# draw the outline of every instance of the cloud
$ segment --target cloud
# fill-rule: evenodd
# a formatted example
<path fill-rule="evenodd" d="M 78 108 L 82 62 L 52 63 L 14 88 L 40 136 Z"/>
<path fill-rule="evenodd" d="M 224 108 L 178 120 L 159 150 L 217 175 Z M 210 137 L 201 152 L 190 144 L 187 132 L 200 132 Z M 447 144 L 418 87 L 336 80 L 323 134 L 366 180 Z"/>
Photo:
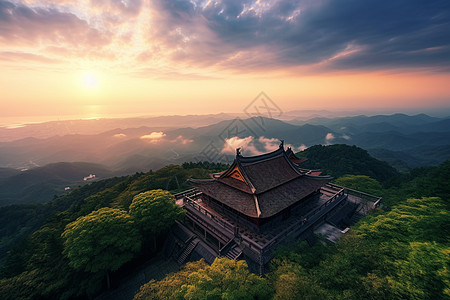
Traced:
<path fill-rule="evenodd" d="M 6 51 L 4 52 L 0 52 L 0 60 L 7 61 L 17 62 L 18 61 L 23 62 L 21 61 L 38 62 L 48 64 L 56 64 L 61 62 L 61 60 L 55 59 L 40 55 L 32 54 L 34 53 L 16 52 L 12 52 Z"/>
<path fill-rule="evenodd" d="M 251 136 L 243 138 L 240 138 L 236 136 L 235 137 L 227 138 L 225 140 L 223 148 L 220 153 L 227 154 L 235 154 L 237 148 L 241 148 L 243 154 L 244 153 L 249 153 L 252 155 L 258 155 L 262 153 L 256 149 L 254 145 L 254 137 Z"/>
<path fill-rule="evenodd" d="M 158 26 L 149 32 L 149 40 L 156 39 L 161 47 L 167 50 L 172 60 L 199 65 L 213 65 L 225 68 L 241 69 L 272 68 L 280 67 L 313 65 L 323 70 L 399 68 L 411 66 L 416 67 L 437 67 L 450 62 L 450 41 L 447 37 L 449 29 L 450 11 L 450 1 L 381 1 L 370 0 L 364 1 L 350 0 L 343 3 L 335 0 L 315 1 L 297 1 L 291 0 L 265 1 L 231 0 L 227 1 L 161 0 L 152 1 Z"/>
<path fill-rule="evenodd" d="M 332 140 L 336 139 L 335 138 L 335 136 L 331 133 L 327 133 L 325 137 L 325 144 L 327 145 L 331 144 Z"/>
<path fill-rule="evenodd" d="M 109 12 L 110 14 L 115 15 L 121 14 L 127 17 L 132 17 L 137 16 L 141 12 L 142 6 L 142 0 L 91 0 L 90 3 L 92 7 L 96 7 L 103 11 Z"/>
<path fill-rule="evenodd" d="M 280 140 L 273 138 L 266 138 L 262 136 L 258 138 L 258 142 L 262 144 L 265 150 L 267 150 L 267 152 L 271 151 L 275 151 L 278 147 L 279 149 L 280 141 Z"/>
<path fill-rule="evenodd" d="M 336 138 L 335 137 L 332 133 L 327 133 L 327 134 L 325 138 L 326 141 L 330 141 Z"/>
<path fill-rule="evenodd" d="M 193 140 L 191 139 L 186 139 L 182 136 L 181 135 L 179 136 L 175 139 L 170 142 L 179 143 L 183 145 L 186 145 L 193 142 Z"/>
<path fill-rule="evenodd" d="M 163 138 L 167 135 L 166 134 L 162 132 L 151 132 L 150 134 L 144 135 L 140 137 L 140 139 L 145 140 L 149 142 L 154 143 L 158 142 Z"/>
<path fill-rule="evenodd" d="M 77 48 L 81 46 L 98 47 L 102 47 L 110 42 L 110 38 L 107 33 L 98 30 L 90 26 L 86 21 L 79 18 L 74 13 L 60 11 L 54 8 L 40 7 L 33 8 L 28 6 L 0 0 L 0 44 L 13 45 L 41 45 L 39 43 L 64 45 Z"/>
<path fill-rule="evenodd" d="M 0 0 L 0 46 L 4 52 L 18 52 L 27 53 L 51 60 L 50 54 L 61 60 L 74 57 L 100 59 L 111 62 L 114 67 L 126 66 L 130 73 L 140 76 L 167 79 L 192 79 L 199 80 L 215 78 L 218 70 L 236 71 L 248 73 L 264 70 L 309 70 L 313 72 L 326 72 L 340 70 L 368 70 L 410 68 L 446 72 L 450 70 L 450 40 L 447 36 L 450 29 L 450 1 L 406 1 L 347 0 L 343 3 L 337 0 L 309 1 L 281 0 L 118 0 L 93 0 L 85 1 L 63 0 Z"/>
<path fill-rule="evenodd" d="M 241 148 L 241 152 L 243 155 L 250 156 L 259 155 L 270 152 L 274 151 L 279 148 L 280 143 L 280 139 L 271 138 L 267 138 L 263 136 L 256 139 L 252 136 L 241 138 L 237 136 L 225 139 L 224 145 L 220 153 L 232 155 L 236 153 L 236 148 Z M 297 147 L 290 144 L 285 144 L 285 147 L 290 147 L 294 152 L 298 152 L 306 149 L 306 145 L 301 145 Z"/>
<path fill-rule="evenodd" d="M 119 134 L 114 134 L 113 137 L 118 138 L 123 138 L 127 136 L 126 134 L 122 133 L 117 133 Z"/>
<path fill-rule="evenodd" d="M 343 137 L 341 138 L 344 138 L 346 140 L 350 140 L 351 138 L 351 137 L 345 134 L 341 136 Z"/>

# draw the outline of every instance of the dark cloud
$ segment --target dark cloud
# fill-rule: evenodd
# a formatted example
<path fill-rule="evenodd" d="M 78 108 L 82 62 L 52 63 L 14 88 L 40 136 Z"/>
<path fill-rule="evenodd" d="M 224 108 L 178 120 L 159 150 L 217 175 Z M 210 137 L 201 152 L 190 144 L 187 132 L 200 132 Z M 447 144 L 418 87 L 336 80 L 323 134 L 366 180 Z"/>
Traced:
<path fill-rule="evenodd" d="M 35 45 L 42 41 L 74 47 L 101 47 L 109 43 L 110 39 L 108 35 L 90 27 L 86 21 L 80 19 L 74 14 L 59 11 L 53 8 L 30 8 L 24 5 L 16 5 L 11 2 L 0 0 L 0 44 L 15 45 Z"/>
<path fill-rule="evenodd" d="M 394 1 L 354 0 L 297 1 L 287 0 L 265 2 L 229 0 L 203 2 L 195 2 L 188 0 L 155 0 L 154 7 L 157 12 L 157 31 L 152 33 L 169 49 L 177 49 L 172 58 L 194 64 L 242 68 L 267 68 L 319 64 L 322 69 L 368 69 L 409 67 L 428 68 L 437 68 L 450 65 L 450 1 L 414 1 L 398 0 Z M 244 63 L 235 64 L 239 55 Z"/>

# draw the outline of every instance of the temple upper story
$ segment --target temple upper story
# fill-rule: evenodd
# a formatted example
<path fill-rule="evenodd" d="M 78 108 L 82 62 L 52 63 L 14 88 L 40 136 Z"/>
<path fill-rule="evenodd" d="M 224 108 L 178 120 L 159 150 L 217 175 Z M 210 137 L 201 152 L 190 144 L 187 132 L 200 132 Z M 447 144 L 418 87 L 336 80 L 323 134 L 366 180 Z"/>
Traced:
<path fill-rule="evenodd" d="M 239 149 L 237 149 L 236 156 L 232 164 L 228 170 L 216 175 L 211 179 L 202 180 L 190 179 L 190 183 L 199 191 L 220 203 L 248 217 L 260 219 L 273 217 L 298 202 L 319 191 L 321 187 L 330 181 L 332 177 L 313 175 L 308 171 L 300 169 L 298 164 L 306 160 L 296 156 L 289 147 L 286 151 L 282 142 L 279 148 L 272 152 L 260 155 L 247 157 L 242 156 Z"/>

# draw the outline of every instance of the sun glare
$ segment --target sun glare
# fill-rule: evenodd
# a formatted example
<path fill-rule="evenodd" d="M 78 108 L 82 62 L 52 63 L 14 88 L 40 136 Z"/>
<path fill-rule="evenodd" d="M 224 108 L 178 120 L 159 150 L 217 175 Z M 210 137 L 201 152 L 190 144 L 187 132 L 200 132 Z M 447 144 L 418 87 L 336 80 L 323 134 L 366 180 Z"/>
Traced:
<path fill-rule="evenodd" d="M 85 75 L 83 79 L 84 86 L 90 89 L 93 89 L 97 87 L 98 85 L 98 81 L 96 75 L 94 75 L 93 73 L 89 73 Z"/>

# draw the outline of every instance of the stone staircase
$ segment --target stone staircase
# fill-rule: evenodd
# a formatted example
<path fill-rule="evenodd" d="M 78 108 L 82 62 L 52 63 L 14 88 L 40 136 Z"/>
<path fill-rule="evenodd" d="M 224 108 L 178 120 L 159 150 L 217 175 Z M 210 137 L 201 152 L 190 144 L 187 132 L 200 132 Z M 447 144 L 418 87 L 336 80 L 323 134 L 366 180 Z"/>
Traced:
<path fill-rule="evenodd" d="M 200 239 L 196 238 L 192 240 L 191 241 L 188 245 L 180 255 L 177 260 L 178 264 L 183 264 L 187 258 L 192 252 L 199 242 L 199 240 Z"/>

